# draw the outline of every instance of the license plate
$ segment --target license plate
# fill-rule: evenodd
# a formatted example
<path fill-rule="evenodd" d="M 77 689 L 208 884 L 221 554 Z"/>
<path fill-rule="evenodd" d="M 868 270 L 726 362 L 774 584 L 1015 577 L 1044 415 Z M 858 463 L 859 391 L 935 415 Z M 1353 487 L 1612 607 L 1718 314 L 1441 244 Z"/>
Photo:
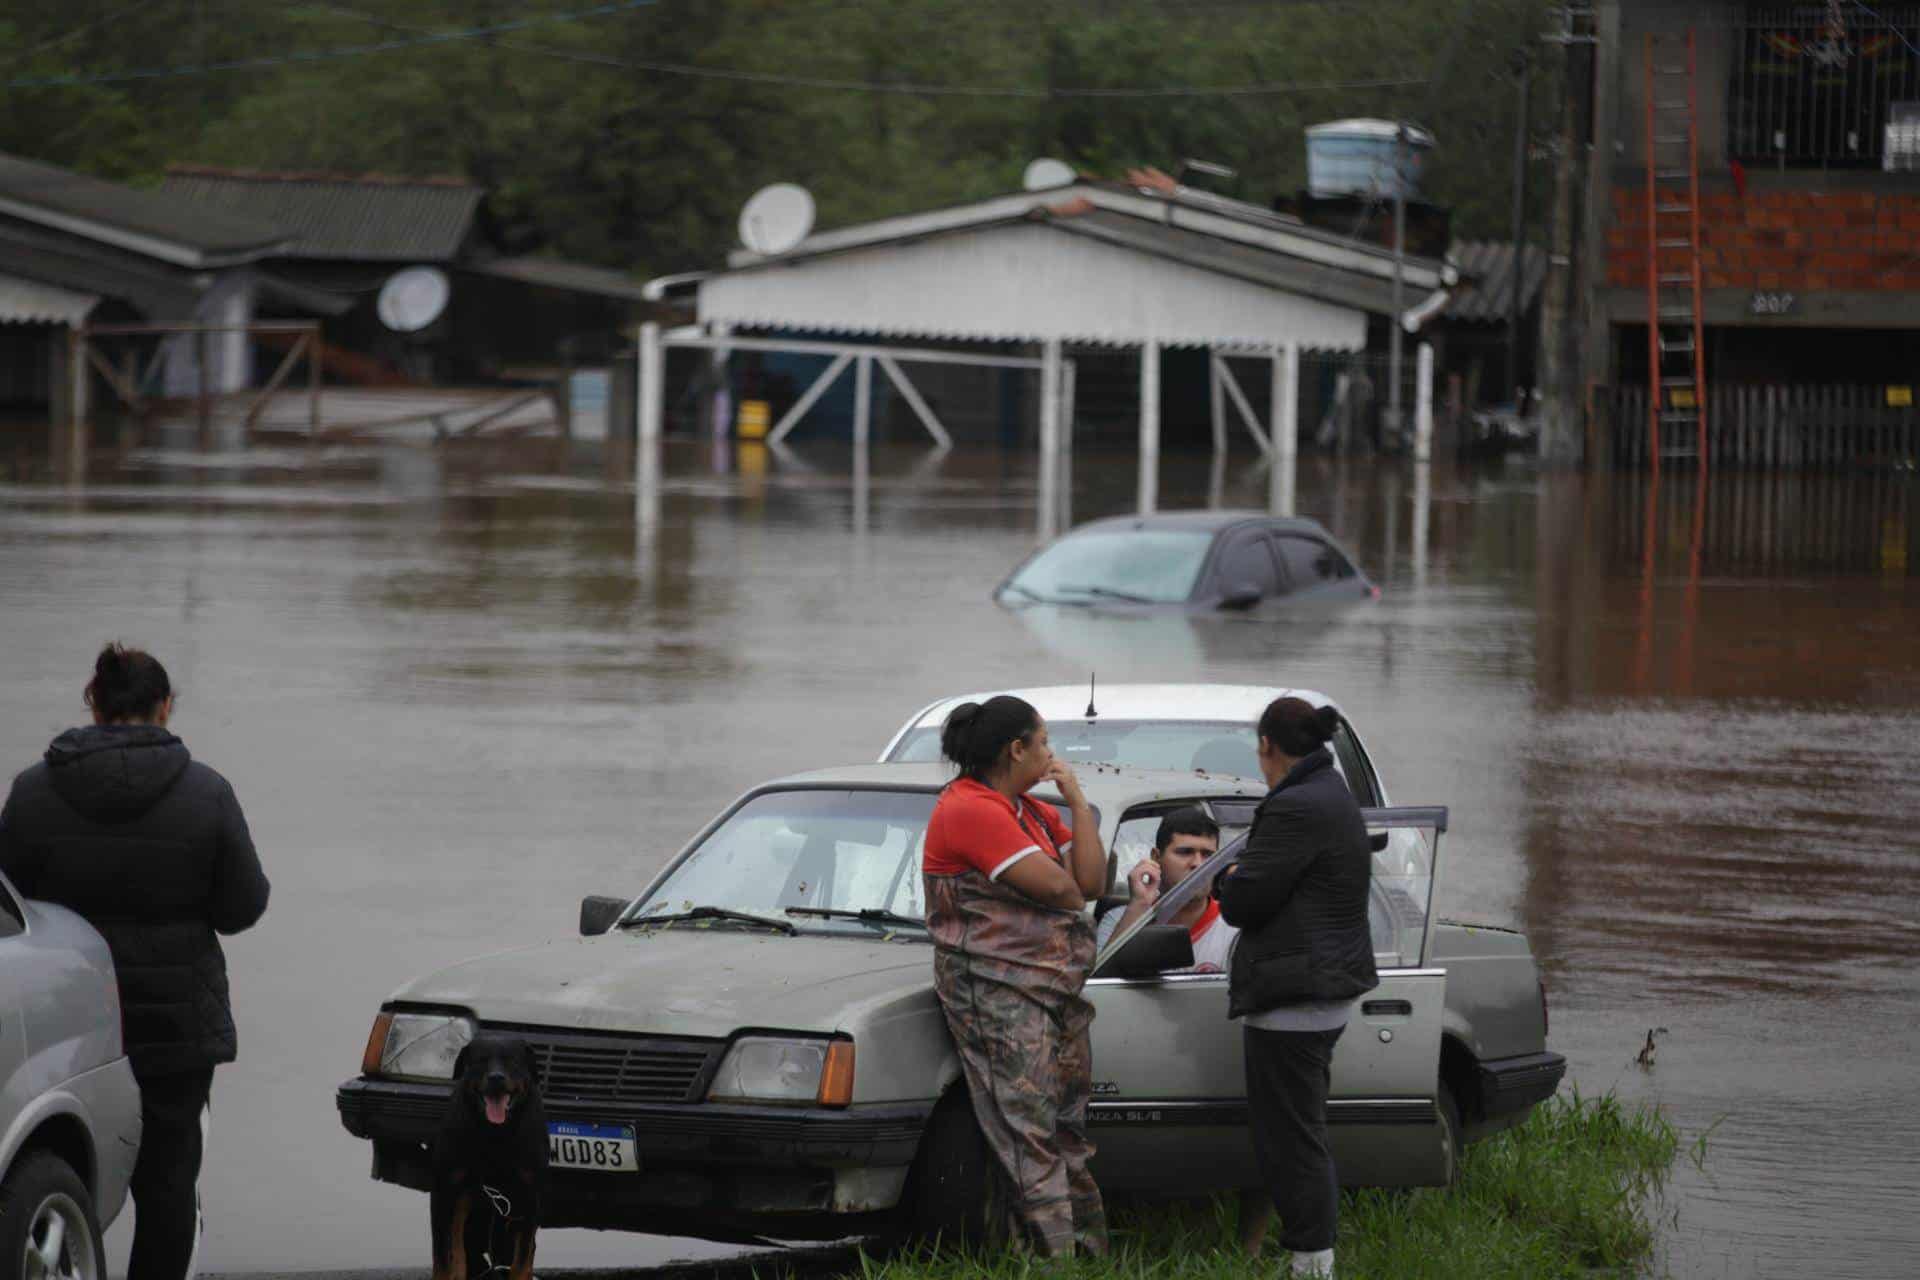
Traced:
<path fill-rule="evenodd" d="M 600 1125 L 556 1121 L 549 1123 L 549 1167 L 610 1172 L 637 1172 L 639 1168 L 635 1131 L 632 1127 Z"/>

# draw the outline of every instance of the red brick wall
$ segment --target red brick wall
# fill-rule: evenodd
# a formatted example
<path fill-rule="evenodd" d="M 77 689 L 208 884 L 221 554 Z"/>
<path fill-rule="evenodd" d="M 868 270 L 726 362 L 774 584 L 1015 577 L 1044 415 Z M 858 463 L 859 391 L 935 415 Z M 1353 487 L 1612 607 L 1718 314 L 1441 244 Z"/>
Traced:
<path fill-rule="evenodd" d="M 1744 198 L 1728 190 L 1701 193 L 1702 284 L 1708 289 L 1778 290 L 1795 292 L 1920 290 L 1920 195 L 1841 191 L 1750 191 Z M 1646 283 L 1648 215 L 1644 187 L 1615 187 L 1608 236 L 1608 283 L 1615 287 L 1643 289 Z M 1685 270 L 1685 250 L 1662 250 L 1661 271 Z M 1663 235 L 1674 235 L 1684 219 L 1665 215 L 1659 218 Z"/>

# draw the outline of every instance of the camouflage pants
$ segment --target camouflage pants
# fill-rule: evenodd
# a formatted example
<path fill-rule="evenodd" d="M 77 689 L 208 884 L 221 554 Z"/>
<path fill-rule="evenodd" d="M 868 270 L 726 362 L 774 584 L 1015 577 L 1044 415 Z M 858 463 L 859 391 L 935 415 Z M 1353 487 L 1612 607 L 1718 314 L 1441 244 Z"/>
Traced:
<path fill-rule="evenodd" d="M 965 955 L 938 950 L 935 961 L 936 988 L 964 1070 L 974 1112 L 985 1139 L 1009 1182 L 1017 1239 L 1042 1256 L 1071 1256 L 1076 1246 L 1084 1253 L 1105 1254 L 1108 1245 L 1103 1202 L 1087 1165 L 1095 1149 L 1086 1129 L 1091 1083 L 1090 1026 L 1094 1010 L 1084 999 L 1049 994 L 1044 1000 L 986 971 L 999 966 L 975 963 Z"/>

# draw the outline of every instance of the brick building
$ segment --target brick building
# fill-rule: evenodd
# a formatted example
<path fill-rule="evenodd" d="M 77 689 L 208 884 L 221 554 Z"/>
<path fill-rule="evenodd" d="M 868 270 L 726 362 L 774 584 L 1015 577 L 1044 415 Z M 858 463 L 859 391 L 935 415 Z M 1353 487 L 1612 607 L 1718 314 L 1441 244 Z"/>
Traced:
<path fill-rule="evenodd" d="M 1581 277 L 1586 287 L 1584 364 L 1591 383 L 1613 391 L 1617 432 L 1628 401 L 1643 406 L 1649 379 L 1649 240 L 1659 241 L 1654 272 L 1671 281 L 1689 274 L 1697 244 L 1705 381 L 1722 427 L 1733 429 L 1745 396 L 1762 387 L 1786 394 L 1813 387 L 1876 412 L 1899 405 L 1920 378 L 1920 4 L 1781 4 L 1728 0 L 1604 0 L 1594 5 L 1593 141 Z M 1683 230 L 1691 207 L 1686 147 L 1672 144 L 1682 112 L 1649 113 L 1649 89 L 1656 103 L 1695 101 L 1698 239 Z M 1673 315 L 1687 325 L 1694 304 L 1683 286 Z M 1655 200 L 1648 200 L 1650 135 L 1654 142 Z"/>

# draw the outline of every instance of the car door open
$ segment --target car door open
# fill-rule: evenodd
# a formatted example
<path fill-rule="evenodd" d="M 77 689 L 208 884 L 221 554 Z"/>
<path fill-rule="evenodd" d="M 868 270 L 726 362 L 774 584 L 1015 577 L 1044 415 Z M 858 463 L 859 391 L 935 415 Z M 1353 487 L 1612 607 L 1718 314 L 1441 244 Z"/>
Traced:
<path fill-rule="evenodd" d="M 1098 1011 L 1092 1029 L 1094 1085 L 1090 1116 L 1099 1149 L 1092 1168 L 1101 1185 L 1115 1190 L 1213 1192 L 1259 1184 L 1247 1128 L 1241 1026 L 1227 1018 L 1227 974 L 1187 973 L 1120 978 L 1106 971 L 1130 937 L 1149 924 L 1165 924 L 1239 857 L 1245 839 L 1236 839 L 1159 900 L 1154 910 L 1111 940 L 1098 959 L 1086 993 Z M 1360 999 L 1333 1055 L 1329 1124 L 1336 1165 L 1344 1185 L 1443 1185 L 1452 1174 L 1453 1139 L 1440 1119 L 1439 1061 L 1446 972 L 1429 966 L 1431 909 L 1439 843 L 1448 821 L 1445 807 L 1365 809 L 1361 813 L 1375 842 L 1368 914 L 1381 984 Z"/>

